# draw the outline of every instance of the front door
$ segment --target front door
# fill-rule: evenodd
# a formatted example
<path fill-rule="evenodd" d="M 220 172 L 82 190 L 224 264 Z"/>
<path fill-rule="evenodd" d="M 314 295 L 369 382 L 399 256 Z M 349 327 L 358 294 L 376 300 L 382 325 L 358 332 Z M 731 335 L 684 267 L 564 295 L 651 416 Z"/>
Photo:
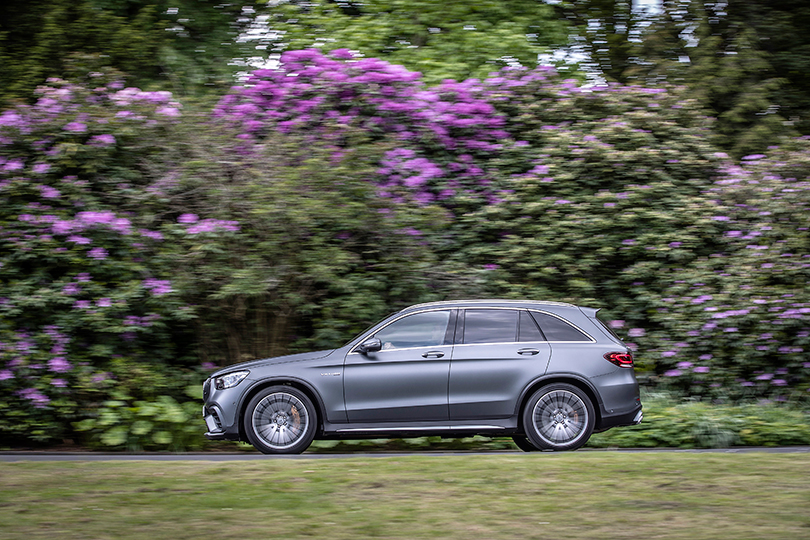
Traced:
<path fill-rule="evenodd" d="M 373 337 L 380 339 L 382 347 L 381 351 L 366 353 L 351 352 L 346 356 L 344 374 L 344 391 L 348 420 L 353 423 L 376 423 L 435 422 L 448 420 L 448 377 L 453 348 L 453 332 L 455 325 L 455 310 L 428 310 L 408 315 L 394 321 L 378 331 Z"/>

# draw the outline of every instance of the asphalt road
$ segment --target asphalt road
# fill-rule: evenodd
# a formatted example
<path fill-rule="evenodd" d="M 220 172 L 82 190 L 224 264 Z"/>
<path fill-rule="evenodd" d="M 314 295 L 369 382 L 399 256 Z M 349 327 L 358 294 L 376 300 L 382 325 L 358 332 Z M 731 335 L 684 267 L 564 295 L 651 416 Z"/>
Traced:
<path fill-rule="evenodd" d="M 241 452 L 237 453 L 109 453 L 77 452 L 54 452 L 48 451 L 32 452 L 0 451 L 0 462 L 68 461 L 242 461 L 292 459 L 332 459 L 400 457 L 417 455 L 434 456 L 505 455 L 524 455 L 519 451 L 465 452 L 450 452 L 434 451 L 385 453 L 385 452 L 364 453 L 360 452 L 346 454 L 306 453 L 299 455 L 265 455 L 258 453 Z M 788 447 L 747 447 L 720 449 L 672 449 L 668 448 L 652 449 L 586 449 L 577 451 L 581 453 L 607 452 L 612 453 L 665 453 L 669 452 L 686 453 L 810 453 L 810 446 L 792 446 Z"/>

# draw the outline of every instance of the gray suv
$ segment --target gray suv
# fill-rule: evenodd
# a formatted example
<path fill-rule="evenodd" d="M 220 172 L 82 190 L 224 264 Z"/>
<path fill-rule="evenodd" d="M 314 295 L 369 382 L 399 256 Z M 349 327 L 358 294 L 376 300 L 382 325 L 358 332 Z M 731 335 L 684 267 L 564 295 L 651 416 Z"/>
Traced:
<path fill-rule="evenodd" d="M 433 436 L 459 437 L 472 435 L 511 436 L 522 450 L 574 450 L 585 444 L 593 432 L 641 422 L 642 413 L 632 354 L 625 344 L 595 316 L 598 310 L 553 302 L 499 300 L 443 301 L 411 306 L 383 320 L 338 349 L 258 360 L 230 366 L 213 374 L 204 384 L 204 413 L 208 439 L 246 440 L 263 453 L 301 453 L 316 439 Z"/>

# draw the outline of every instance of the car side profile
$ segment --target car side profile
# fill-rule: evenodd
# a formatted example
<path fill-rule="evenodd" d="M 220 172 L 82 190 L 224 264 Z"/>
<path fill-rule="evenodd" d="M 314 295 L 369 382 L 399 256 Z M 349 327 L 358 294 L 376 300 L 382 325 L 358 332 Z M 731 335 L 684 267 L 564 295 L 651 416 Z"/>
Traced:
<path fill-rule="evenodd" d="M 593 432 L 639 423 L 643 416 L 631 351 L 596 315 L 598 310 L 558 302 L 499 300 L 465 300 L 413 305 L 390 316 L 337 349 L 244 362 L 218 371 L 205 381 L 203 414 L 208 430 L 205 437 L 214 440 L 246 440 L 263 453 L 301 453 L 316 439 L 438 436 L 459 437 L 475 435 L 510 436 L 522 450 L 574 450 L 585 444 Z"/>

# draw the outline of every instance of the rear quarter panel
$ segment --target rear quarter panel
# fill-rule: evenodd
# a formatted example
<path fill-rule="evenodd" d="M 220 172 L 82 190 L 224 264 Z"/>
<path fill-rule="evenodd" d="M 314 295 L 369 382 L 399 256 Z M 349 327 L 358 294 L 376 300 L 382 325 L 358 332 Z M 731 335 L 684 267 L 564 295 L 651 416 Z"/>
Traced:
<path fill-rule="evenodd" d="M 632 369 L 618 367 L 605 360 L 604 354 L 624 349 L 616 344 L 599 342 L 595 343 L 580 342 L 576 343 L 555 343 L 551 342 L 551 359 L 549 363 L 548 376 L 557 373 L 564 373 L 578 375 L 589 380 L 598 392 L 605 410 L 609 414 L 629 410 L 635 406 L 635 399 L 638 394 L 638 386 Z"/>

